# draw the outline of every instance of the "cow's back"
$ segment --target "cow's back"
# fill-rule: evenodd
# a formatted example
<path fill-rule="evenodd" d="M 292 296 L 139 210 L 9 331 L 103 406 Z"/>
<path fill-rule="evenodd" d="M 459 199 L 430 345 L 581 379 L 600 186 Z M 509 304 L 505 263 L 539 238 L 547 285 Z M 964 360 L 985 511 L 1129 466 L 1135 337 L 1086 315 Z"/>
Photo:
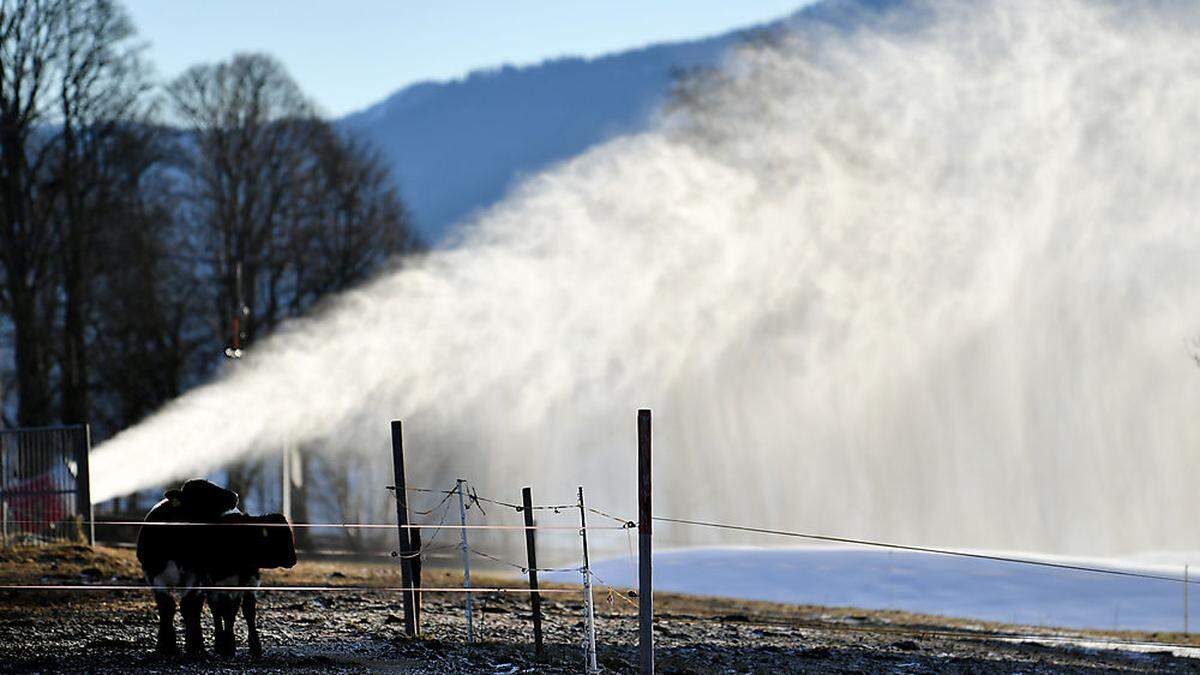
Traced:
<path fill-rule="evenodd" d="M 207 567 L 219 548 L 219 538 L 210 523 L 215 523 L 229 510 L 235 508 L 239 498 L 237 493 L 202 479 L 193 479 L 186 482 L 177 490 L 167 490 L 163 499 L 151 508 L 138 535 L 137 556 L 146 575 L 152 579 L 161 573 L 172 563 L 183 569 L 195 570 Z M 151 523 L 181 523 L 176 525 Z"/>
<path fill-rule="evenodd" d="M 189 558 L 191 554 L 187 525 L 161 525 L 148 523 L 183 523 L 188 522 L 187 514 L 181 504 L 176 500 L 165 498 L 152 507 L 145 519 L 146 524 L 141 527 L 137 540 L 137 557 L 147 578 L 153 578 L 162 573 L 171 561 L 181 565 L 185 558 Z"/>

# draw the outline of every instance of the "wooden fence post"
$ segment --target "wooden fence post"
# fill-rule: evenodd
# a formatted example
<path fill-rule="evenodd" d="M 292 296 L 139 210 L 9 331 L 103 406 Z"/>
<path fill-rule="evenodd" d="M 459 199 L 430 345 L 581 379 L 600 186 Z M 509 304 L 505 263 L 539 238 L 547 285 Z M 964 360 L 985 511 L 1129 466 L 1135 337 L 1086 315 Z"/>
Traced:
<path fill-rule="evenodd" d="M 412 560 L 413 552 L 408 530 L 409 520 L 407 497 L 407 488 L 404 464 L 402 422 L 394 419 L 391 423 L 392 446 L 399 547 L 403 591 L 402 591 L 405 634 L 409 637 L 417 637 L 418 631 L 416 620 L 414 580 Z"/>
<path fill-rule="evenodd" d="M 522 492 L 522 497 L 527 555 L 527 564 L 529 580 L 530 598 L 535 644 L 535 653 L 538 657 L 543 655 L 543 641 L 541 621 L 541 600 L 539 590 L 535 537 L 533 507 L 530 487 L 523 487 Z"/>

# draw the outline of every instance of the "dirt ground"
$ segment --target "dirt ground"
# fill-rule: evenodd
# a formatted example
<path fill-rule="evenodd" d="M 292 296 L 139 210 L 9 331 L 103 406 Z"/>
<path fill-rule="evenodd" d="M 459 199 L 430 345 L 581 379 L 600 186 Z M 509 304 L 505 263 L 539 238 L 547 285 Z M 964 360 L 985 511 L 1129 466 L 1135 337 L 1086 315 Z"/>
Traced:
<path fill-rule="evenodd" d="M 242 626 L 237 658 L 166 658 L 153 654 L 156 618 L 148 591 L 56 591 L 0 590 L 0 672 L 281 672 L 562 673 L 583 671 L 583 626 L 580 596 L 577 592 L 546 595 L 546 655 L 534 657 L 528 597 L 522 593 L 480 593 L 475 596 L 477 643 L 466 645 L 462 594 L 429 593 L 423 601 L 423 637 L 413 640 L 404 638 L 400 597 L 395 591 L 346 589 L 330 591 L 260 592 L 259 617 L 265 656 L 252 662 L 246 653 Z M 664 673 L 830 672 L 977 673 L 1116 672 L 1200 672 L 1200 662 L 1145 643 L 1200 647 L 1200 640 L 1176 634 L 1062 632 L 889 612 L 786 605 L 656 593 L 657 670 Z M 114 585 L 143 583 L 132 550 L 58 546 L 0 549 L 0 584 Z M 597 590 L 598 661 L 603 672 L 636 672 L 637 612 L 630 600 L 603 588 Z M 265 574 L 263 585 L 317 585 L 343 587 L 399 586 L 395 564 L 328 561 L 302 563 L 292 570 Z M 426 572 L 424 585 L 462 585 L 451 571 Z M 512 586 L 512 579 L 475 577 L 476 586 Z M 211 649 L 211 626 L 206 615 L 205 636 Z"/>

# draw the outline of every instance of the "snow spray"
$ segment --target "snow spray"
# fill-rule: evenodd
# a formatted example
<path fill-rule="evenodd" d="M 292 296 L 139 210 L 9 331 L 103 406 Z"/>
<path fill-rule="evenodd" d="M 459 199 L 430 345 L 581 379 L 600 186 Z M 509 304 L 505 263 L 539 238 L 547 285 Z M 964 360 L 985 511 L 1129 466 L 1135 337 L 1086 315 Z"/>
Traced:
<path fill-rule="evenodd" d="M 241 363 L 95 450 L 92 495 L 99 501 L 298 443 L 322 455 L 362 451 L 387 465 L 389 419 L 404 418 L 413 481 L 437 486 L 466 475 L 482 494 L 515 496 L 523 484 L 549 498 L 583 483 L 600 507 L 632 513 L 635 505 L 636 409 L 653 408 L 659 513 L 915 543 L 1098 554 L 1200 546 L 1193 515 L 1200 510 L 1200 373 L 1188 353 L 1200 322 L 1200 6 L 1192 2 L 930 0 L 865 9 L 844 3 L 821 19 L 795 19 L 790 31 L 741 47 L 681 105 L 666 108 L 649 131 L 612 140 L 524 182 L 466 227 L 461 241 L 381 276 L 259 342 Z M 718 533 L 661 529 L 665 541 L 710 541 Z"/>

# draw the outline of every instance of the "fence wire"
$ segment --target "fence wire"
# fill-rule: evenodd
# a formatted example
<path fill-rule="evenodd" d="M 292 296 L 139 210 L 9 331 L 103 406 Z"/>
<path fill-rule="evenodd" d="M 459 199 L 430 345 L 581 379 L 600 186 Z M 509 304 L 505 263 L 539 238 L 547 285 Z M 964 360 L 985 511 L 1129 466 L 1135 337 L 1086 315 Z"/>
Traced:
<path fill-rule="evenodd" d="M 826 542 L 959 557 L 1067 570 L 1190 584 L 1200 584 L 1200 580 L 1165 575 L 1050 561 L 958 550 L 904 544 L 774 529 L 707 521 L 655 516 L 654 521 L 771 535 Z"/>

